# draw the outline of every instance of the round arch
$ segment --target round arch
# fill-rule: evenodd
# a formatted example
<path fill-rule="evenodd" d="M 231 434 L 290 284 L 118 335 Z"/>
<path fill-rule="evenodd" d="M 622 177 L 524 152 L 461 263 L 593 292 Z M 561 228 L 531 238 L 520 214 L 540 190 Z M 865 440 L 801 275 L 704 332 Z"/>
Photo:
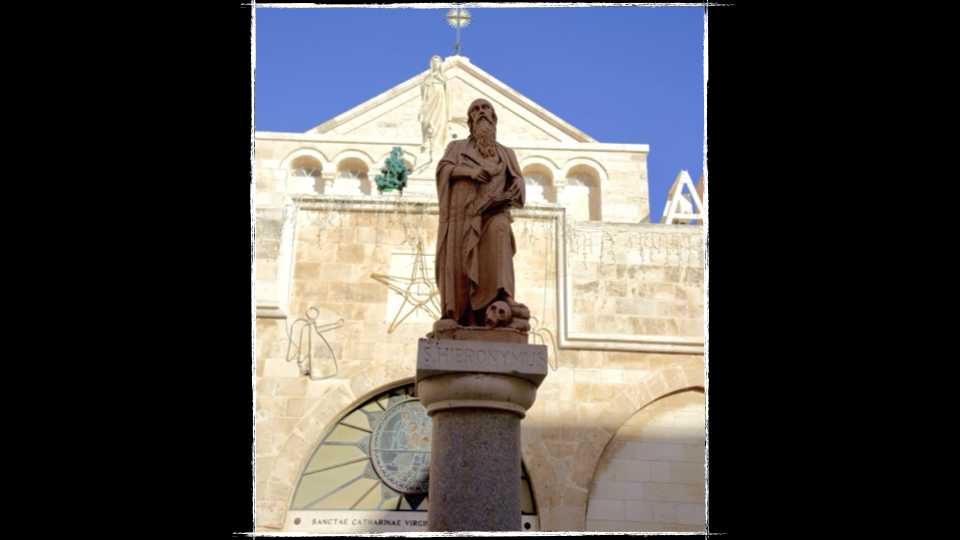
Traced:
<path fill-rule="evenodd" d="M 586 529 L 599 531 L 702 532 L 705 525 L 705 394 L 702 389 L 688 388 L 669 393 L 654 400 L 630 416 L 611 439 L 599 458 L 587 496 Z"/>
<path fill-rule="evenodd" d="M 552 159 L 543 156 L 535 155 L 527 156 L 520 160 L 521 169 L 525 169 L 529 165 L 538 164 L 550 171 L 552 176 L 555 178 L 561 169 Z"/>
<path fill-rule="evenodd" d="M 324 170 L 328 170 L 332 164 L 323 153 L 319 150 L 311 148 L 300 148 L 291 152 L 282 160 L 279 168 L 284 171 L 288 171 L 295 160 L 301 157 L 309 156 L 315 158 L 322 166 Z"/>
<path fill-rule="evenodd" d="M 539 160 L 526 163 L 521 167 L 526 186 L 526 201 L 529 203 L 554 204 L 557 202 L 557 194 L 554 170 L 545 163 Z"/>
<path fill-rule="evenodd" d="M 372 195 L 374 190 L 372 177 L 377 169 L 370 155 L 360 150 L 347 150 L 338 154 L 334 159 L 334 165 L 333 169 L 335 176 L 333 192 L 346 195 Z M 344 176 L 345 166 L 356 163 L 356 167 L 351 167 L 351 169 L 360 171 L 358 175 L 348 175 Z"/>
<path fill-rule="evenodd" d="M 601 183 L 599 187 L 607 187 L 607 183 L 609 179 L 608 173 L 603 165 L 592 158 L 580 157 L 569 159 L 560 169 L 560 173 L 558 177 L 565 178 L 570 174 L 573 169 L 577 168 L 586 169 L 592 171 L 597 180 Z"/>
<path fill-rule="evenodd" d="M 324 184 L 321 176 L 322 172 L 330 170 L 330 164 L 325 155 L 317 149 L 309 148 L 300 148 L 290 153 L 283 159 L 277 172 L 278 177 L 287 178 L 287 192 L 324 193 Z M 308 176 L 296 176 L 296 170 L 302 162 L 307 162 L 319 169 Z"/>
<path fill-rule="evenodd" d="M 414 154 L 406 150 L 401 147 L 403 160 L 408 163 L 408 165 L 415 163 L 417 155 Z M 373 163 L 375 167 L 379 168 L 384 166 L 387 158 L 390 156 L 390 151 L 380 155 L 380 157 Z"/>
<path fill-rule="evenodd" d="M 650 374 L 628 386 L 611 400 L 583 430 L 577 442 L 577 447 L 569 464 L 564 463 L 567 459 L 553 459 L 546 444 L 554 442 L 543 440 L 537 429 L 530 425 L 522 427 L 522 455 L 527 464 L 534 493 L 538 501 L 557 501 L 554 507 L 540 506 L 539 513 L 541 530 L 585 530 L 588 495 L 597 465 L 606 446 L 631 416 L 649 404 L 666 395 L 686 390 L 705 390 L 703 369 L 690 365 L 680 364 Z M 571 504 L 561 503 L 565 492 L 571 494 L 570 498 L 577 503 Z M 562 465 L 554 465 L 552 461 L 561 461 Z M 574 470 L 588 473 L 575 475 Z"/>
<path fill-rule="evenodd" d="M 339 153 L 333 158 L 332 163 L 334 165 L 333 170 L 339 171 L 340 163 L 347 159 L 352 158 L 357 159 L 365 163 L 369 167 L 373 167 L 376 162 L 367 152 L 361 150 L 352 149 L 348 150 L 345 150 Z"/>

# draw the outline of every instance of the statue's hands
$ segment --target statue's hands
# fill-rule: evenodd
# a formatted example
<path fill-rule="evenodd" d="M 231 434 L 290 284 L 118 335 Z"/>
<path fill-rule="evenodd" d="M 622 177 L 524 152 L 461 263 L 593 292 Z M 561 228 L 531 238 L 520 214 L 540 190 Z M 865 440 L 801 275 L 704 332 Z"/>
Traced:
<path fill-rule="evenodd" d="M 472 170 L 471 178 L 479 182 L 484 184 L 488 183 L 493 179 L 489 172 L 482 168 L 477 168 Z"/>
<path fill-rule="evenodd" d="M 505 192 L 498 193 L 492 197 L 489 207 L 491 209 L 496 209 L 508 204 L 511 206 L 515 206 L 514 201 L 519 195 L 519 186 L 515 184 Z"/>
<path fill-rule="evenodd" d="M 468 178 L 481 183 L 489 183 L 492 179 L 491 175 L 484 169 L 480 167 L 457 166 L 454 170 L 452 176 L 459 179 Z"/>
<path fill-rule="evenodd" d="M 519 197 L 520 191 L 520 187 L 515 182 L 508 190 L 503 193 L 498 195 L 496 198 L 497 201 L 509 202 L 512 203 L 515 199 Z"/>

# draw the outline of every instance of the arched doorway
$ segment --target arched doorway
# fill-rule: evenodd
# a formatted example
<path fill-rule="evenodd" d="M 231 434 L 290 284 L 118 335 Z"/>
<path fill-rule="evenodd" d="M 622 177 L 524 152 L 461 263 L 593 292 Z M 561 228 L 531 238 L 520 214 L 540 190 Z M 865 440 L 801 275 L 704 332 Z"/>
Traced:
<path fill-rule="evenodd" d="M 705 526 L 705 396 L 702 390 L 692 389 L 669 394 L 654 401 L 638 411 L 621 427 L 607 445 L 597 464 L 589 496 L 586 518 L 586 530 L 609 532 L 701 532 Z"/>

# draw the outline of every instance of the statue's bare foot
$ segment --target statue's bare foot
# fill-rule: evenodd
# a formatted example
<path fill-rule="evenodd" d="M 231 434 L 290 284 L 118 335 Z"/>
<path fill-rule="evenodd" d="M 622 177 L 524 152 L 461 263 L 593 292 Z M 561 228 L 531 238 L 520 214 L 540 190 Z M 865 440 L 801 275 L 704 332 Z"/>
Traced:
<path fill-rule="evenodd" d="M 522 319 L 529 320 L 530 316 L 530 311 L 528 307 L 523 304 L 518 302 L 508 295 L 505 299 L 507 305 L 511 308 L 513 319 Z"/>
<path fill-rule="evenodd" d="M 455 320 L 451 319 L 440 319 L 434 322 L 433 328 L 434 332 L 439 332 L 456 328 L 460 326 Z"/>
<path fill-rule="evenodd" d="M 505 326 L 507 328 L 517 330 L 523 332 L 529 332 L 531 328 L 529 321 L 525 319 L 514 317 L 511 323 Z"/>

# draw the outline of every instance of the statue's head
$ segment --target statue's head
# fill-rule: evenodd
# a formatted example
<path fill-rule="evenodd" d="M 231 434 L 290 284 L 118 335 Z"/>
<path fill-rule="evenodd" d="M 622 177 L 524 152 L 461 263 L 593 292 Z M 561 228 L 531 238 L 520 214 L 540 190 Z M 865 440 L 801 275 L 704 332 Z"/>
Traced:
<path fill-rule="evenodd" d="M 441 56 L 437 55 L 433 55 L 430 60 L 430 67 L 432 71 L 438 71 L 442 62 Z"/>
<path fill-rule="evenodd" d="M 498 118 L 492 105 L 486 100 L 481 98 L 472 102 L 468 110 L 468 127 L 473 135 L 474 128 L 474 124 L 482 118 L 486 118 L 490 120 L 493 126 L 497 125 Z"/>

